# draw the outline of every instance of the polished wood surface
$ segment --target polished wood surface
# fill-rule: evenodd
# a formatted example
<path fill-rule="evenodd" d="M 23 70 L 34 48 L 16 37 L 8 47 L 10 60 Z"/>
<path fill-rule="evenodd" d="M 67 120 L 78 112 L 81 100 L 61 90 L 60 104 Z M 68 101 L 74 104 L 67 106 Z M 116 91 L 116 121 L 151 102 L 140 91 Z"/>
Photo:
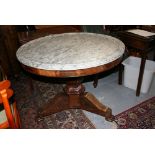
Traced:
<path fill-rule="evenodd" d="M 16 105 L 16 103 L 14 100 L 13 107 L 13 111 L 11 108 L 11 104 L 10 106 L 9 100 L 13 95 L 13 91 L 10 87 L 11 84 L 9 80 L 5 80 L 1 82 L 0 83 L 0 104 L 3 104 L 5 112 L 7 119 L 7 120 L 0 124 L 0 128 L 20 128 L 20 121 L 19 116 Z"/>
<path fill-rule="evenodd" d="M 91 75 L 96 74 L 101 72 L 106 71 L 114 67 L 120 63 L 122 59 L 121 56 L 120 58 L 110 63 L 100 66 L 90 68 L 86 69 L 72 70 L 63 70 L 65 71 L 61 70 L 62 71 L 56 70 L 46 70 L 34 68 L 21 64 L 24 69 L 29 72 L 37 75 L 40 75 L 48 77 L 76 77 Z"/>

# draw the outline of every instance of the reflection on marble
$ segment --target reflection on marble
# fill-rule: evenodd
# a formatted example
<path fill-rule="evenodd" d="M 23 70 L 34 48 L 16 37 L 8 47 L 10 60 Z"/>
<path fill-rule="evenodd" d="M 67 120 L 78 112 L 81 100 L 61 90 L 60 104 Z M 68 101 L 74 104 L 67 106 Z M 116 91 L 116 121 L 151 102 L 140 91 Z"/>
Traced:
<path fill-rule="evenodd" d="M 123 43 L 119 40 L 113 37 L 101 34 L 87 33 L 63 33 L 65 34 L 61 34 L 51 35 L 34 40 L 29 42 L 25 44 L 19 48 L 16 54 L 19 61 L 24 65 L 40 69 L 51 70 L 71 70 L 84 69 L 88 68 L 95 67 L 106 64 L 115 60 L 123 55 L 125 47 Z"/>

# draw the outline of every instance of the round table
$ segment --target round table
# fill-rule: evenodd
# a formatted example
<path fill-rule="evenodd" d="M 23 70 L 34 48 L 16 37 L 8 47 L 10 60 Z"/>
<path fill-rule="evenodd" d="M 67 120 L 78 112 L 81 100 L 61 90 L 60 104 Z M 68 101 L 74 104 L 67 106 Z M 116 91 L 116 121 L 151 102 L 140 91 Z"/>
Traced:
<path fill-rule="evenodd" d="M 88 75 L 91 75 L 106 71 L 112 68 L 120 63 L 124 52 L 125 48 L 124 44 L 119 40 L 113 37 L 107 35 L 91 33 L 86 33 L 68 33 L 52 35 L 33 40 L 25 44 L 19 48 L 16 54 L 17 58 L 25 70 L 34 74 L 50 77 L 64 78 L 68 78 L 64 92 L 58 94 L 53 98 L 52 103 L 49 103 L 39 109 L 39 117 L 46 116 L 63 110 L 77 108 L 85 110 L 104 116 L 108 120 L 112 120 L 113 116 L 112 114 L 112 110 L 104 105 L 98 101 L 94 95 L 88 92 L 85 92 L 85 87 L 81 82 L 81 78 Z"/>

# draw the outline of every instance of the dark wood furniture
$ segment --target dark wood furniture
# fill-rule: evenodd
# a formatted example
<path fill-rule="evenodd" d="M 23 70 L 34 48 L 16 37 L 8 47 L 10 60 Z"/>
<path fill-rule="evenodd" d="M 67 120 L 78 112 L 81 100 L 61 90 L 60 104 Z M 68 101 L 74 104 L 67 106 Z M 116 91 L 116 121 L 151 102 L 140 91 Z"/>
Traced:
<path fill-rule="evenodd" d="M 21 30 L 19 25 L 18 27 L 18 36 L 20 44 L 22 45 L 28 42 L 29 41 L 42 37 L 52 34 L 68 33 L 71 32 L 81 32 L 82 30 L 80 26 L 76 25 L 32 25 L 34 26 L 33 30 L 31 27 L 31 29 L 27 31 L 27 30 L 22 29 L 23 26 L 21 26 Z"/>
<path fill-rule="evenodd" d="M 92 94 L 88 92 L 85 92 L 85 88 L 83 84 L 82 85 L 83 78 L 80 77 L 84 76 L 91 75 L 103 72 L 109 70 L 114 67 L 118 65 L 121 62 L 122 58 L 120 58 L 110 63 L 100 66 L 87 69 L 77 70 L 59 71 L 46 70 L 38 69 L 23 65 L 22 66 L 25 70 L 31 73 L 38 75 L 50 77 L 64 78 L 71 77 L 75 77 L 68 80 L 64 89 L 64 93 L 60 93 L 56 95 L 50 103 L 48 103 L 43 107 L 39 110 L 39 118 L 68 109 L 81 109 L 98 114 L 104 117 L 105 117 L 105 119 L 109 121 L 113 121 L 114 120 L 114 116 L 112 114 L 112 110 L 108 107 L 104 105 Z"/>
<path fill-rule="evenodd" d="M 16 58 L 16 52 L 19 47 L 20 46 L 18 41 L 18 37 L 15 26 L 11 25 L 1 25 L 0 28 L 0 57 L 1 65 L 2 65 L 4 70 L 8 77 L 9 76 L 15 76 L 20 73 L 21 68 Z"/>
<path fill-rule="evenodd" d="M 34 41 L 26 44 L 17 51 L 17 57 L 21 64 L 24 69 L 29 72 L 38 75 L 49 77 L 53 77 L 62 78 L 66 81 L 66 85 L 63 92 L 56 95 L 51 102 L 44 106 L 39 110 L 39 117 L 45 116 L 68 109 L 81 109 L 98 114 L 105 117 L 106 120 L 113 120 L 112 110 L 108 107 L 104 105 L 92 94 L 88 92 L 85 92 L 85 88 L 82 83 L 84 76 L 92 75 L 106 71 L 110 69 L 119 64 L 122 59 L 122 56 L 124 52 L 124 44 L 117 39 L 109 36 L 89 33 L 72 33 L 68 34 L 52 35 L 45 37 L 41 38 Z M 110 47 L 111 43 L 114 46 Z"/>
<path fill-rule="evenodd" d="M 140 94 L 141 87 L 142 83 L 144 70 L 145 68 L 145 64 L 147 57 L 148 53 L 152 50 L 155 50 L 155 36 L 146 37 L 142 36 L 126 31 L 123 31 L 118 33 L 119 39 L 123 41 L 125 44 L 129 53 L 129 55 L 132 55 L 137 56 L 141 58 L 141 62 L 139 74 L 137 86 L 136 92 L 136 96 L 139 96 Z M 122 84 L 122 75 L 123 65 L 120 64 L 119 71 L 119 84 Z"/>

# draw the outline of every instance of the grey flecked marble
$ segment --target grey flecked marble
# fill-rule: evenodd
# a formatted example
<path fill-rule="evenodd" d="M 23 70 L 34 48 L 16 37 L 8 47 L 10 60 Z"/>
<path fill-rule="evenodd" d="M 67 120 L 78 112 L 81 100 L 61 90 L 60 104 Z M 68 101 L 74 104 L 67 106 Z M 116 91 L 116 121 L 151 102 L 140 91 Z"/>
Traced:
<path fill-rule="evenodd" d="M 110 36 L 105 35 L 101 34 L 89 33 L 63 33 L 65 34 L 61 34 L 51 35 L 34 40 L 29 42 L 25 44 L 19 48 L 16 54 L 18 60 L 24 65 L 40 69 L 51 70 L 71 70 L 84 69 L 88 68 L 95 67 L 106 64 L 115 60 L 123 55 L 125 47 L 123 43 L 119 40 Z"/>

